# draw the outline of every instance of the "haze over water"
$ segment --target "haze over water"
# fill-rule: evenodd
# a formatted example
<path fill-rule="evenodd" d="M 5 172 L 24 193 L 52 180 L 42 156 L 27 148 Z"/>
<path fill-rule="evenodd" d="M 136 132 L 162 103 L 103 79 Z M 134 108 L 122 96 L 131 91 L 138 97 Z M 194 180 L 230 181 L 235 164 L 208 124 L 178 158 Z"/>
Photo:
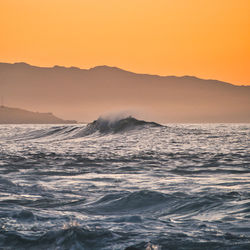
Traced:
<path fill-rule="evenodd" d="M 249 249 L 250 243 L 250 151 L 249 142 L 250 124 L 207 124 L 199 125 L 175 124 L 160 126 L 154 123 L 145 123 L 129 118 L 110 122 L 105 119 L 86 125 L 0 125 L 0 134 L 0 246 L 4 249 L 155 249 Z"/>

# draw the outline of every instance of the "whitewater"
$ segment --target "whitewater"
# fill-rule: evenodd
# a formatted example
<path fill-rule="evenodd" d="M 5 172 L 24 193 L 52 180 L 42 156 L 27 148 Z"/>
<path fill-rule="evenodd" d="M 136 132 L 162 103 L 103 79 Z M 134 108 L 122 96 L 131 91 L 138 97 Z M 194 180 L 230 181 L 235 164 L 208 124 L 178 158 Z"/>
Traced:
<path fill-rule="evenodd" d="M 190 249 L 250 249 L 250 124 L 171 124 L 161 125 L 153 122 L 139 121 L 132 117 L 110 121 L 101 118 L 89 124 L 65 125 L 0 125 L 0 249 L 66 249 L 105 249 L 137 250 Z"/>

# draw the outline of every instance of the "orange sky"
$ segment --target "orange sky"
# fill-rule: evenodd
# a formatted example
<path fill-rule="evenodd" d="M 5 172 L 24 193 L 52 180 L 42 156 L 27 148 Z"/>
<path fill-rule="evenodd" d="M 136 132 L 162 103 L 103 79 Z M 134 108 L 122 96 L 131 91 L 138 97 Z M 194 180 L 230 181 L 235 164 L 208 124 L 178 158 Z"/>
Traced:
<path fill-rule="evenodd" d="M 23 61 L 34 65 L 45 66 L 60 65 L 87 68 L 103 64 L 120 67 L 134 72 L 167 75 L 193 75 L 203 78 L 212 78 L 238 84 L 250 85 L 250 0 L 244 0 L 0 0 L 0 62 L 18 62 Z"/>

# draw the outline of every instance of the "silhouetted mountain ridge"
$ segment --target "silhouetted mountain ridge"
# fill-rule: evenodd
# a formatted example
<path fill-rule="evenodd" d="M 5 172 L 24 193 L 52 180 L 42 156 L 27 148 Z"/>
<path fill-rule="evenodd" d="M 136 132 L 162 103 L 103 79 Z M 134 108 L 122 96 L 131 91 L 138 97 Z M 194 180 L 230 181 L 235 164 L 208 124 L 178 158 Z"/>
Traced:
<path fill-rule="evenodd" d="M 36 110 L 50 110 L 62 117 L 67 117 L 67 119 L 88 120 L 92 120 L 100 114 L 115 110 L 137 110 L 145 112 L 150 115 L 151 119 L 162 122 L 250 122 L 250 86 L 240 86 L 216 80 L 202 79 L 192 76 L 163 76 L 135 73 L 115 67 L 111 67 L 104 65 L 98 66 L 88 69 L 82 69 L 75 67 L 65 67 L 61 66 L 47 67 L 40 67 L 34 66 L 24 63 L 0 63 L 0 95 L 4 95 L 8 105 L 14 106 L 29 107 Z"/>
<path fill-rule="evenodd" d="M 0 106 L 0 124 L 69 124 L 78 123 L 74 120 L 64 120 L 59 118 L 55 116 L 51 113 L 50 112 L 46 113 L 34 112 L 18 108 L 14 108 L 10 107 Z"/>
<path fill-rule="evenodd" d="M 239 85 L 235 85 L 227 82 L 214 79 L 205 79 L 190 75 L 178 76 L 171 75 L 169 76 L 165 75 L 149 74 L 141 73 L 137 73 L 119 68 L 119 67 L 110 66 L 106 65 L 100 65 L 92 67 L 88 69 L 83 69 L 78 67 L 72 66 L 68 67 L 59 65 L 55 65 L 52 67 L 43 67 L 31 65 L 27 63 L 23 62 L 17 62 L 12 64 L 10 63 L 1 63 L 0 61 L 0 67 L 4 65 L 9 66 L 17 66 L 23 68 L 32 69 L 33 68 L 48 70 L 55 69 L 69 71 L 67 70 L 72 70 L 81 71 L 82 73 L 86 73 L 86 71 L 95 72 L 117 72 L 134 75 L 148 77 L 163 78 L 176 79 L 180 79 L 196 81 L 213 81 L 214 83 L 227 84 L 235 86 L 239 86 Z M 241 86 L 247 86 L 248 88 L 248 85 L 240 85 Z"/>

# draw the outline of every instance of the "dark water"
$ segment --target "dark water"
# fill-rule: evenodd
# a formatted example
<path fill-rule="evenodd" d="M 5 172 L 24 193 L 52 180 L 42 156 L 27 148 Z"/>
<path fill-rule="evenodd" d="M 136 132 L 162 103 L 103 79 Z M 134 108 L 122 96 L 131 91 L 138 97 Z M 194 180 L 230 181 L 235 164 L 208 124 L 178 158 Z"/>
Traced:
<path fill-rule="evenodd" d="M 223 124 L 211 125 L 173 125 L 162 126 L 126 120 L 112 125 L 103 121 L 87 125 L 4 125 L 0 126 L 0 249 L 154 249 L 250 249 L 250 125 Z"/>

